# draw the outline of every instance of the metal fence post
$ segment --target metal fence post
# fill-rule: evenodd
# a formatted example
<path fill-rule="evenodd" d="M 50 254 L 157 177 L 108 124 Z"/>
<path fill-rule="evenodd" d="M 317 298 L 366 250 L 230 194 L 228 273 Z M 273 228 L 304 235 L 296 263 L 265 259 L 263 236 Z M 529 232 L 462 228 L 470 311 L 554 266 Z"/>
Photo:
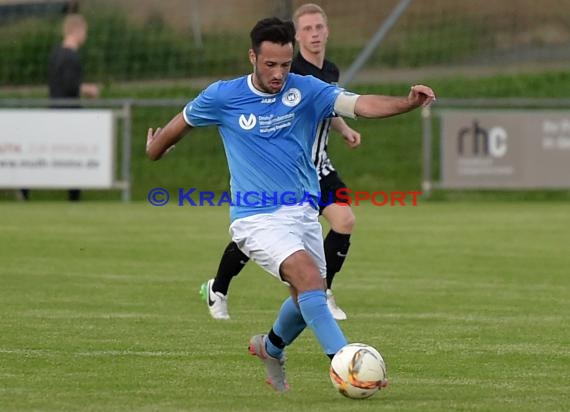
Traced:
<path fill-rule="evenodd" d="M 122 153 L 121 174 L 121 178 L 124 183 L 124 186 L 122 192 L 122 202 L 128 202 L 131 200 L 131 186 L 132 186 L 130 169 L 131 167 L 131 155 L 132 133 L 132 106 L 133 104 L 131 100 L 125 100 L 123 104 L 123 130 Z"/>
<path fill-rule="evenodd" d="M 345 87 L 352 82 L 357 74 L 362 68 L 390 30 L 397 22 L 414 0 L 400 0 L 400 1 L 386 20 L 382 23 L 373 37 L 368 43 L 349 68 L 346 73 L 342 78 L 340 84 Z"/>
<path fill-rule="evenodd" d="M 430 197 L 432 186 L 432 123 L 431 108 L 428 106 L 421 109 L 422 123 L 422 159 L 423 157 L 422 166 L 422 193 L 426 198 Z"/>
<path fill-rule="evenodd" d="M 274 11 L 275 15 L 276 16 L 284 20 L 288 20 L 292 18 L 293 8 L 292 0 L 276 0 L 274 8 L 275 12 Z"/>
<path fill-rule="evenodd" d="M 201 17 L 200 13 L 199 2 L 198 0 L 192 0 L 191 5 L 192 10 L 191 11 L 192 16 L 191 17 L 191 25 L 194 41 L 195 46 L 202 48 L 203 46 Z"/>

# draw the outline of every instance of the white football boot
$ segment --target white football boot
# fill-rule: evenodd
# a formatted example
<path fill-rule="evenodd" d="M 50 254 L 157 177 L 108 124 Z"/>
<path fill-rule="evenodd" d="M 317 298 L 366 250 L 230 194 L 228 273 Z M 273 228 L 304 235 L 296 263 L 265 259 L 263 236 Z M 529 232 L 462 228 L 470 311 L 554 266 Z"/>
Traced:
<path fill-rule="evenodd" d="M 219 292 L 214 292 L 212 289 L 212 285 L 215 279 L 211 279 L 206 282 L 202 284 L 200 290 L 200 294 L 203 300 L 207 303 L 210 314 L 214 319 L 221 320 L 229 320 L 230 318 L 228 311 L 227 296 Z"/>
<path fill-rule="evenodd" d="M 339 320 L 346 320 L 347 316 L 345 312 L 340 308 L 338 306 L 336 303 L 333 293 L 331 289 L 327 289 L 326 291 L 327 305 L 334 319 Z"/>

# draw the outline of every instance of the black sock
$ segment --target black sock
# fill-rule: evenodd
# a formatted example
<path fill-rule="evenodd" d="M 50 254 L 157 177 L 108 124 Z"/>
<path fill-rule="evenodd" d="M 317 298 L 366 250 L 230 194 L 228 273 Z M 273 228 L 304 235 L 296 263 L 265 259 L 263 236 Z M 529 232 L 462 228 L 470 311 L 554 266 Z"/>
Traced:
<path fill-rule="evenodd" d="M 248 261 L 249 259 L 238 247 L 236 243 L 230 242 L 227 246 L 222 256 L 215 279 L 212 285 L 212 290 L 215 292 L 219 292 L 225 295 L 227 295 L 230 283 L 233 277 L 238 275 Z"/>
<path fill-rule="evenodd" d="M 287 346 L 286 345 L 283 341 L 281 337 L 276 334 L 272 328 L 268 334 L 267 337 L 270 342 L 275 346 L 278 348 L 283 349 Z"/>
<path fill-rule="evenodd" d="M 327 288 L 331 288 L 333 280 L 337 272 L 340 271 L 344 262 L 350 246 L 350 234 L 341 234 L 336 232 L 331 229 L 324 240 L 324 247 L 327 269 Z"/>

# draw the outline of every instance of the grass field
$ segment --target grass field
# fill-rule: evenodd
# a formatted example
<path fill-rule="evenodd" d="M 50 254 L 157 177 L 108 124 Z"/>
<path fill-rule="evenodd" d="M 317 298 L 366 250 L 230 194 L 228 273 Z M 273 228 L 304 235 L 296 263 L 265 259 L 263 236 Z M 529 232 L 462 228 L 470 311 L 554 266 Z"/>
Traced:
<path fill-rule="evenodd" d="M 222 323 L 211 320 L 197 294 L 200 283 L 212 275 L 227 239 L 227 208 L 153 207 L 143 202 L 128 205 L 104 202 L 72 204 L 55 202 L 0 203 L 0 411 L 42 410 L 153 411 L 511 411 L 568 411 L 570 358 L 569 316 L 570 312 L 570 215 L 564 202 L 536 202 L 422 203 L 417 207 L 357 207 L 358 222 L 349 259 L 336 284 L 337 300 L 350 316 L 341 326 L 351 341 L 363 341 L 380 349 L 387 362 L 391 386 L 367 401 L 347 400 L 334 391 L 328 377 L 328 363 L 311 333 L 305 333 L 289 350 L 288 374 L 293 391 L 277 396 L 264 383 L 261 363 L 246 353 L 248 337 L 268 329 L 287 290 L 251 263 L 235 282 L 229 302 L 233 321 Z"/>

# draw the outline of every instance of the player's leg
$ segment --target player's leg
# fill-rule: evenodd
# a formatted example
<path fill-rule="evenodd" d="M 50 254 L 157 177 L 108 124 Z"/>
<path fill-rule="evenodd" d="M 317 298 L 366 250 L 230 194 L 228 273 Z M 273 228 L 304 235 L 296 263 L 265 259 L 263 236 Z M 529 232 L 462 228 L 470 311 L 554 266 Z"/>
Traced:
<path fill-rule="evenodd" d="M 337 196 L 338 190 L 347 187 L 335 171 L 328 176 L 322 178 L 320 182 L 321 188 L 321 214 L 326 218 L 330 225 L 330 229 L 324 241 L 324 247 L 327 270 L 327 301 L 329 308 L 336 320 L 343 320 L 347 318 L 345 313 L 336 303 L 332 290 L 332 286 L 335 276 L 341 269 L 347 256 L 350 245 L 350 239 L 355 223 L 355 217 L 352 210 L 345 200 Z"/>
<path fill-rule="evenodd" d="M 287 226 L 282 223 L 289 210 L 282 210 L 269 214 L 257 215 L 235 220 L 230 227 L 230 232 L 233 240 L 241 250 L 260 266 L 275 277 L 282 280 L 279 274 L 279 266 L 286 257 L 303 247 L 301 240 L 292 236 Z M 267 380 L 276 391 L 287 391 L 288 387 L 284 368 L 285 358 L 283 351 L 287 340 L 287 334 L 281 332 L 279 336 L 273 329 L 267 334 L 254 335 L 249 341 L 249 353 L 258 357 L 265 365 Z M 279 331 L 291 331 L 295 328 L 300 329 L 295 336 L 305 328 L 304 320 L 298 308 L 292 298 L 287 298 L 283 304 L 273 327 Z M 289 219 L 286 224 L 294 224 L 296 219 Z M 273 343 L 269 341 L 270 337 Z"/>
<path fill-rule="evenodd" d="M 28 201 L 30 197 L 30 190 L 28 189 L 21 189 L 15 194 L 17 195 L 17 199 L 21 201 Z"/>
<path fill-rule="evenodd" d="M 327 307 L 324 290 L 325 264 L 322 242 L 322 230 L 314 210 L 308 219 L 305 211 L 296 207 L 286 207 L 270 215 L 248 217 L 234 222 L 230 228 L 233 238 L 242 250 L 264 269 L 280 279 L 293 282 L 293 293 L 282 305 L 272 329 L 268 335 L 256 335 L 250 341 L 250 351 L 265 363 L 268 380 L 276 390 L 282 391 L 287 389 L 284 367 L 284 356 L 283 349 L 295 339 L 308 324 L 315 333 L 326 353 L 332 355 L 347 342 Z M 318 266 L 312 256 L 306 250 L 306 241 L 311 243 L 309 250 L 314 249 L 319 253 Z M 310 230 L 311 235 L 305 239 L 304 232 Z"/>
<path fill-rule="evenodd" d="M 295 298 L 289 297 L 283 303 L 273 326 L 267 335 L 263 334 L 253 336 L 250 341 L 249 348 L 250 353 L 262 359 L 266 366 L 267 380 L 277 391 L 285 391 L 289 389 L 284 369 L 285 357 L 284 353 L 285 347 L 292 343 L 302 332 L 306 328 L 306 324 Z"/>
<path fill-rule="evenodd" d="M 266 346 L 267 350 L 275 356 L 280 356 L 284 347 L 292 342 L 302 331 L 306 324 L 313 331 L 326 354 L 331 357 L 346 343 L 346 339 L 328 308 L 324 288 L 324 279 L 326 275 L 326 264 L 324 254 L 322 235 L 322 228 L 318 220 L 317 212 L 308 206 L 296 210 L 297 215 L 289 215 L 290 221 L 283 224 L 293 239 L 287 239 L 293 246 L 287 250 L 298 249 L 294 252 L 286 255 L 279 267 L 279 272 L 281 279 L 291 285 L 291 298 L 286 300 L 282 306 L 277 319 L 270 334 L 271 338 Z"/>
<path fill-rule="evenodd" d="M 282 277 L 295 289 L 300 312 L 306 324 L 313 332 L 327 356 L 332 359 L 335 353 L 347 343 L 346 338 L 328 308 L 323 283 L 324 272 L 321 272 L 315 263 L 312 256 L 306 250 L 301 250 L 288 257 L 281 266 Z"/>
<path fill-rule="evenodd" d="M 302 332 L 306 327 L 306 323 L 303 317 L 297 302 L 297 297 L 295 289 L 291 288 L 291 296 L 284 301 L 281 307 L 277 318 L 267 336 L 266 348 L 268 353 L 275 358 L 281 358 L 285 347 L 291 344 Z"/>
<path fill-rule="evenodd" d="M 75 202 L 80 201 L 81 195 L 81 191 L 78 189 L 70 189 L 68 192 L 68 197 L 69 201 Z"/>
<path fill-rule="evenodd" d="M 268 381 L 277 391 L 286 391 L 289 387 L 285 376 L 284 365 L 285 360 L 284 351 L 285 347 L 291 344 L 308 325 L 317 338 L 327 356 L 332 359 L 335 353 L 347 343 L 346 339 L 337 324 L 327 306 L 324 290 L 324 255 L 323 257 L 323 271 L 318 268 L 310 254 L 305 250 L 298 250 L 284 260 L 281 266 L 281 277 L 291 284 L 291 296 L 285 300 L 281 307 L 274 324 L 268 335 L 256 335 L 250 341 L 249 351 L 265 362 Z M 322 250 L 322 237 L 316 242 Z"/>
<path fill-rule="evenodd" d="M 232 241 L 227 246 L 221 258 L 218 268 L 217 273 L 212 286 L 213 292 L 218 292 L 224 295 L 228 294 L 230 284 L 233 278 L 238 275 L 245 266 L 249 260 L 249 257 L 244 254 L 238 247 L 236 243 Z"/>
<path fill-rule="evenodd" d="M 322 227 L 318 219 L 318 212 L 308 207 L 305 210 L 304 220 L 302 221 L 303 241 L 310 266 L 304 268 L 302 264 L 298 266 L 300 270 L 295 274 L 290 261 L 284 261 L 281 267 L 283 275 L 297 292 L 299 306 L 304 319 L 319 341 L 325 353 L 331 357 L 343 346 L 347 343 L 345 338 L 328 307 L 324 286 L 324 280 L 326 276 L 326 263 L 323 246 Z M 291 279 L 294 275 L 302 281 Z M 319 285 L 319 278 L 321 279 L 320 288 L 314 288 Z"/>
<path fill-rule="evenodd" d="M 330 225 L 330 229 L 324 241 L 325 256 L 327 264 L 327 288 L 331 289 L 335 275 L 341 270 L 347 256 L 350 245 L 350 239 L 355 223 L 355 217 L 350 206 L 338 204 L 331 204 L 324 209 L 322 215 L 326 218 Z"/>
<path fill-rule="evenodd" d="M 218 268 L 217 273 L 215 278 L 209 280 L 201 285 L 200 292 L 203 300 L 207 303 L 211 316 L 215 319 L 227 320 L 230 319 L 227 306 L 227 296 L 230 284 L 233 278 L 239 274 L 249 259 L 238 247 L 233 241 L 228 244 L 223 253 Z"/>

